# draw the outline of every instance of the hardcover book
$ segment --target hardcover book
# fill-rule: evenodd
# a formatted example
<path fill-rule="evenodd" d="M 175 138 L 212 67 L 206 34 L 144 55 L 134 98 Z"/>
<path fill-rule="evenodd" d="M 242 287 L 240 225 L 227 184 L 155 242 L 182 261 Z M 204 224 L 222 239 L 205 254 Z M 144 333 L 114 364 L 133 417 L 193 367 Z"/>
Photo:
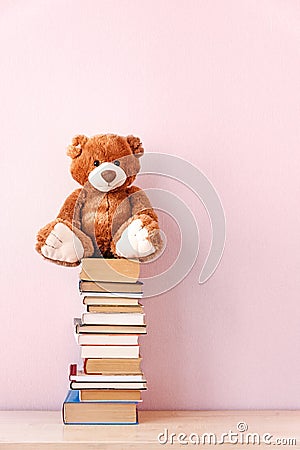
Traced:
<path fill-rule="evenodd" d="M 125 282 L 117 283 L 112 282 L 92 281 L 85 281 L 79 280 L 79 286 L 80 292 L 87 293 L 85 292 L 104 293 L 110 293 L 112 292 L 116 294 L 124 293 L 137 294 L 142 293 L 142 283 L 138 282 L 134 283 L 123 283 Z"/>
<path fill-rule="evenodd" d="M 80 279 L 86 281 L 93 281 L 112 282 L 119 283 L 123 282 L 128 283 L 135 283 L 138 279 L 140 271 L 140 265 L 138 261 L 123 258 L 121 259 L 91 258 L 83 258 L 81 261 L 82 270 L 80 274 Z"/>
<path fill-rule="evenodd" d="M 124 402 L 133 401 L 138 402 L 142 402 L 141 395 L 141 391 L 137 390 L 123 390 L 119 389 L 111 390 L 107 389 L 103 390 L 92 390 L 94 389 L 84 390 L 84 389 L 79 391 L 79 397 L 81 401 L 99 401 Z"/>
<path fill-rule="evenodd" d="M 92 425 L 127 424 L 138 424 L 136 406 L 138 402 L 112 402 L 106 401 L 102 402 L 88 401 L 80 401 L 79 391 L 75 390 L 70 390 L 63 404 L 63 422 L 66 424 L 83 425 Z"/>
<path fill-rule="evenodd" d="M 90 374 L 141 374 L 141 358 L 92 358 L 94 359 L 87 358 L 84 362 L 84 367 L 85 373 Z"/>
<path fill-rule="evenodd" d="M 83 299 L 83 304 L 87 306 L 96 306 L 98 305 L 103 306 L 108 305 L 106 306 L 111 306 L 115 305 L 117 306 L 121 305 L 128 306 L 136 306 L 140 303 L 138 303 L 139 299 L 138 298 L 134 298 L 113 296 L 109 297 L 104 294 L 103 296 L 99 296 L 95 295 L 91 296 L 85 296 Z"/>
<path fill-rule="evenodd" d="M 84 313 L 82 316 L 82 323 L 88 325 L 86 324 L 99 325 L 144 325 L 144 313 Z"/>
<path fill-rule="evenodd" d="M 133 326 L 127 325 L 108 325 L 88 324 L 90 325 L 83 324 L 80 318 L 75 318 L 74 321 L 76 333 L 81 334 L 79 333 L 87 334 L 91 333 L 110 334 L 118 334 L 122 333 L 127 334 L 146 334 L 146 325 L 137 325 Z"/>

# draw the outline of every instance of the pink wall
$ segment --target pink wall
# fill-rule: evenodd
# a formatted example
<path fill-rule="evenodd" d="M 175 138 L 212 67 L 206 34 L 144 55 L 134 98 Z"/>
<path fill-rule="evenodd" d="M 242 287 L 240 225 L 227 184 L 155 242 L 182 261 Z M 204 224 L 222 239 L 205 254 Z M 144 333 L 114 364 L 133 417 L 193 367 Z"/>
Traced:
<path fill-rule="evenodd" d="M 0 408 L 59 409 L 66 392 L 68 364 L 80 358 L 73 336 L 72 318 L 82 312 L 77 287 L 78 270 L 65 269 L 43 261 L 33 250 L 36 230 L 53 218 L 66 195 L 77 186 L 68 173 L 69 162 L 64 150 L 73 135 L 81 132 L 91 135 L 101 132 L 133 133 L 142 137 L 146 150 L 170 153 L 188 159 L 208 176 L 221 196 L 227 216 L 227 245 L 221 265 L 211 280 L 203 286 L 197 284 L 198 275 L 208 250 L 210 238 L 209 223 L 202 206 L 189 191 L 177 183 L 163 180 L 162 184 L 186 200 L 198 218 L 201 234 L 201 250 L 196 266 L 180 286 L 156 299 L 144 301 L 150 333 L 142 341 L 144 369 L 150 384 L 143 406 L 148 409 L 299 408 L 300 287 L 299 142 L 300 67 L 299 63 L 300 3 L 295 1 L 265 0 L 258 2 L 244 0 L 182 1 L 37 1 L 24 2 L 1 1 L 1 46 L 1 164 L 2 168 L 1 231 L 1 287 Z"/>

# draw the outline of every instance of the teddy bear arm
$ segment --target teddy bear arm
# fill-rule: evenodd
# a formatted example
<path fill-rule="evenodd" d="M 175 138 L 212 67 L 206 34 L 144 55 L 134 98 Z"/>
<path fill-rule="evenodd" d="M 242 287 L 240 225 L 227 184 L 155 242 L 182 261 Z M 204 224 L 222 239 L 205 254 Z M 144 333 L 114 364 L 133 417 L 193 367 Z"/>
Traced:
<path fill-rule="evenodd" d="M 81 263 L 79 259 L 75 261 L 59 260 L 49 254 L 49 256 L 45 256 L 45 244 L 47 245 L 49 240 L 56 239 L 60 242 L 62 241 L 61 233 L 68 242 L 73 241 L 73 244 L 79 247 L 84 257 L 88 257 L 94 255 L 94 247 L 91 239 L 86 234 L 81 231 L 80 218 L 80 203 L 78 199 L 82 189 L 78 189 L 71 194 L 65 201 L 56 219 L 45 226 L 38 232 L 37 237 L 36 250 L 45 257 L 59 265 L 70 266 L 75 266 Z M 54 244 L 50 242 L 49 252 Z M 68 259 L 63 256 L 62 259 Z M 72 237 L 74 232 L 75 238 Z"/>
<path fill-rule="evenodd" d="M 144 260 L 152 259 L 154 255 L 161 250 L 162 244 L 157 215 L 153 209 L 149 200 L 145 193 L 139 188 L 133 187 L 128 189 L 129 200 L 131 207 L 131 215 L 129 219 L 125 221 L 115 234 L 112 241 L 111 248 L 113 255 L 134 258 L 138 257 L 141 261 Z"/>
<path fill-rule="evenodd" d="M 60 210 L 57 216 L 57 219 L 60 219 L 68 222 L 77 228 L 81 229 L 80 220 L 80 212 L 81 208 L 80 203 L 80 194 L 82 190 L 83 189 L 77 189 L 68 196 Z"/>
<path fill-rule="evenodd" d="M 150 226 L 154 228 L 159 228 L 157 215 L 154 210 L 147 196 L 143 190 L 134 186 L 129 191 L 129 195 L 130 195 L 129 199 L 131 206 L 131 214 L 132 216 L 130 220 L 141 219 L 144 226 Z"/>
<path fill-rule="evenodd" d="M 124 216 L 124 211 L 127 208 L 122 209 L 122 216 L 123 214 L 121 225 L 113 231 L 113 239 L 115 242 L 119 240 L 123 232 L 134 220 L 138 219 L 142 219 L 143 223 L 151 228 L 159 228 L 157 215 L 153 209 L 149 199 L 143 190 L 135 186 L 131 186 L 127 191 L 128 196 L 126 200 L 129 202 L 128 211 L 128 215 Z"/>

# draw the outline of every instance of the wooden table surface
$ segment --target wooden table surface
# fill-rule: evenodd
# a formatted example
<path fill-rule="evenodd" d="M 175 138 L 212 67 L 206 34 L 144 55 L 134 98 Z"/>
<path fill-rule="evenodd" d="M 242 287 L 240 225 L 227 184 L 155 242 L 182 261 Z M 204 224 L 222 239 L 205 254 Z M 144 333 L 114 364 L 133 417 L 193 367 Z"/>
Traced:
<path fill-rule="evenodd" d="M 2 411 L 0 415 L 0 449 L 26 449 L 38 450 L 46 448 L 51 449 L 82 449 L 86 450 L 97 449 L 146 449 L 171 448 L 216 448 L 216 445 L 203 444 L 203 433 L 211 433 L 216 435 L 217 443 L 227 439 L 226 435 L 222 440 L 222 434 L 231 432 L 239 434 L 232 435 L 233 443 L 226 442 L 223 448 L 234 448 L 238 450 L 250 448 L 289 448 L 300 449 L 300 411 L 141 411 L 139 415 L 140 425 L 120 426 L 116 425 L 110 426 L 64 426 L 61 421 L 61 413 L 54 411 Z M 246 438 L 247 433 L 256 433 L 260 435 L 261 442 L 259 446 L 251 444 L 251 436 L 249 445 L 234 444 L 236 439 Z M 160 438 L 163 443 L 166 439 L 166 428 L 168 432 L 168 442 L 164 444 L 158 442 L 158 434 L 164 433 Z M 196 433 L 201 441 L 201 445 L 195 445 L 195 434 L 190 437 L 190 433 Z M 186 445 L 178 441 L 178 433 L 185 433 L 187 437 L 179 437 L 183 442 L 187 441 Z M 172 439 L 169 434 L 175 433 L 174 444 L 169 443 Z M 277 438 L 283 439 L 280 446 L 276 441 Z M 267 433 L 265 444 L 263 436 Z M 243 431 L 246 427 L 248 431 Z M 219 449 L 223 446 L 219 444 Z"/>

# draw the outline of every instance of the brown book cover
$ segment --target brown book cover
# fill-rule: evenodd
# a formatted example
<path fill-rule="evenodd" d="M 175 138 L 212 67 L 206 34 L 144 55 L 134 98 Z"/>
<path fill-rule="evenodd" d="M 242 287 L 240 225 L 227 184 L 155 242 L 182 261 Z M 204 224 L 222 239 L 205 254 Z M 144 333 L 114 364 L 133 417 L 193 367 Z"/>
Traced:
<path fill-rule="evenodd" d="M 143 313 L 143 306 L 141 305 L 132 306 L 122 305 L 88 305 L 87 307 L 87 311 L 93 313 L 99 312 L 100 313 Z"/>
<path fill-rule="evenodd" d="M 95 334 L 99 333 L 106 334 L 139 334 L 146 334 L 146 325 L 133 325 L 135 326 L 127 325 L 87 325 L 83 324 L 80 318 L 74 319 L 75 330 L 77 334 L 84 333 L 90 333 Z"/>
<path fill-rule="evenodd" d="M 93 281 L 114 282 L 121 283 L 119 282 L 134 283 L 138 280 L 140 270 L 140 265 L 138 261 L 123 258 L 119 259 L 95 258 L 82 258 L 82 270 L 80 276 L 80 280 Z"/>
<path fill-rule="evenodd" d="M 85 296 L 83 300 L 83 304 L 87 306 L 93 306 L 97 305 L 102 306 L 115 306 L 113 305 L 120 306 L 137 306 L 139 303 L 139 299 L 137 298 L 113 297 L 99 297 L 95 296 L 91 297 L 89 296 Z"/>
<path fill-rule="evenodd" d="M 101 374 L 105 375 L 122 374 L 128 375 L 141 374 L 141 364 L 142 358 L 96 358 L 92 359 L 88 358 L 84 360 L 84 372 L 87 374 Z"/>
<path fill-rule="evenodd" d="M 105 292 L 120 293 L 130 293 L 135 294 L 142 293 L 142 282 L 130 283 L 123 283 L 125 282 L 120 283 L 96 281 L 80 281 L 79 286 L 80 292 L 85 293 L 92 292 L 101 293 Z"/>
<path fill-rule="evenodd" d="M 89 401 L 81 402 L 79 396 L 79 392 L 70 390 L 63 404 L 63 420 L 65 424 L 133 424 L 137 423 L 137 419 L 136 402 L 129 403 L 121 402 L 101 402 Z"/>
<path fill-rule="evenodd" d="M 111 390 L 107 389 L 105 390 L 81 390 L 79 395 L 81 401 L 134 401 L 141 402 L 141 391 L 137 390 Z"/>

